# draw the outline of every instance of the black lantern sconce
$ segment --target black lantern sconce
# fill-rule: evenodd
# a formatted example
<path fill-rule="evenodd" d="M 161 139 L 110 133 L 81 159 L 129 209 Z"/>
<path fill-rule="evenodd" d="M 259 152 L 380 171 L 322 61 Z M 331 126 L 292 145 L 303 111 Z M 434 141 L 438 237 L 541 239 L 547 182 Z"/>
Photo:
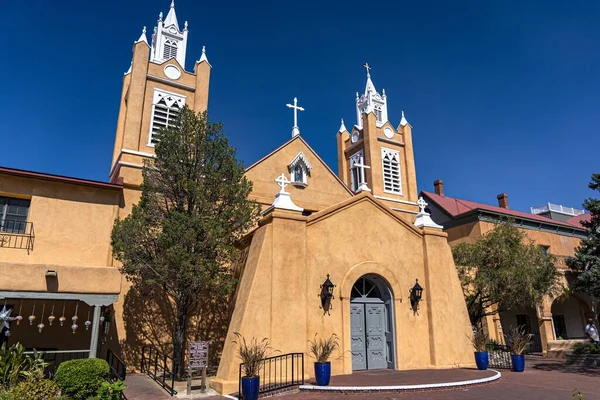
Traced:
<path fill-rule="evenodd" d="M 415 284 L 410 291 L 410 297 L 411 309 L 413 310 L 414 314 L 418 315 L 419 303 L 421 301 L 422 297 L 423 288 L 419 285 L 418 280 L 417 278 Z"/>
<path fill-rule="evenodd" d="M 320 286 L 321 290 L 320 295 L 321 303 L 321 307 L 325 313 L 329 314 L 329 312 L 332 307 L 331 302 L 334 298 L 333 291 L 336 286 L 331 282 L 329 273 L 324 283 Z"/>

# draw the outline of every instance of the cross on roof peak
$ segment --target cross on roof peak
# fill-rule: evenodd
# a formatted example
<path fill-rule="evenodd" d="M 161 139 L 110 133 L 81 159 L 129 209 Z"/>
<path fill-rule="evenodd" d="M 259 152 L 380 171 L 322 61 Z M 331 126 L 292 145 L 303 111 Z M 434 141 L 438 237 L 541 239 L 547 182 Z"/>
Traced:
<path fill-rule="evenodd" d="M 291 183 L 285 176 L 282 172 L 282 174 L 274 180 L 280 187 L 280 193 L 285 193 L 285 187 L 289 184 Z"/>
<path fill-rule="evenodd" d="M 367 63 L 363 64 L 363 66 L 366 70 L 367 72 L 367 77 L 370 77 L 370 70 L 373 68 Z"/>

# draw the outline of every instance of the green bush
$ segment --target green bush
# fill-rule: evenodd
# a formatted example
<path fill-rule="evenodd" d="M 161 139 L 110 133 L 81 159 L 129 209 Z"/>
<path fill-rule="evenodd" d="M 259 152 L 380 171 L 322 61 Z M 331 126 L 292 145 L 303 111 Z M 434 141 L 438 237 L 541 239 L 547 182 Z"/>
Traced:
<path fill-rule="evenodd" d="M 120 395 L 126 387 L 126 386 L 122 381 L 118 380 L 118 381 L 111 383 L 107 382 L 103 382 L 101 386 L 98 390 L 96 399 L 101 400 L 120 400 Z"/>
<path fill-rule="evenodd" d="M 94 396 L 97 391 L 108 378 L 110 372 L 108 363 L 104 360 L 96 358 L 91 358 L 87 359 L 79 359 L 67 361 L 60 364 L 55 375 L 55 380 L 64 395 L 77 400 L 83 400 Z"/>
<path fill-rule="evenodd" d="M 36 352 L 32 355 L 25 354 L 25 348 L 19 343 L 8 347 L 4 343 L 0 349 L 0 392 L 2 389 L 9 391 L 20 382 L 29 379 L 41 379 L 45 368 L 48 364 L 43 361 L 41 353 Z"/>
<path fill-rule="evenodd" d="M 22 382 L 10 391 L 15 397 L 15 399 L 30 400 L 55 400 L 60 394 L 60 390 L 58 386 L 54 381 L 47 379 L 29 379 Z"/>
<path fill-rule="evenodd" d="M 573 346 L 573 354 L 600 354 L 600 347 L 597 346 L 591 343 L 578 343 Z"/>

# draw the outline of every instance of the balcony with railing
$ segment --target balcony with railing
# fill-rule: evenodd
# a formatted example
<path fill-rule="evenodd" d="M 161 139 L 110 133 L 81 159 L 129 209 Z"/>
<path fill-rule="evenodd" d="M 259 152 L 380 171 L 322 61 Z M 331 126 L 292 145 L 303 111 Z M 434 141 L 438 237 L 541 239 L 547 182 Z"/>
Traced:
<path fill-rule="evenodd" d="M 33 222 L 29 222 L 13 220 L 0 220 L 0 248 L 21 249 L 25 249 L 28 253 L 33 250 L 35 237 Z"/>
<path fill-rule="evenodd" d="M 578 209 L 571 207 L 563 207 L 565 206 L 549 203 L 536 207 L 531 207 L 531 214 L 542 214 L 552 212 L 556 212 L 568 215 L 577 216 L 585 213 L 585 210 Z"/>

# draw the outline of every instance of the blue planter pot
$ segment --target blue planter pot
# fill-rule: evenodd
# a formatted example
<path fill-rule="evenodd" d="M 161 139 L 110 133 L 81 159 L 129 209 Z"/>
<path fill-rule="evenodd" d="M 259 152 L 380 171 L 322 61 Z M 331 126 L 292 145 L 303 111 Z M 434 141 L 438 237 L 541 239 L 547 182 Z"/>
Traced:
<path fill-rule="evenodd" d="M 331 375 L 331 366 L 330 362 L 323 363 L 319 363 L 315 362 L 314 365 L 315 372 L 315 376 L 317 383 L 317 385 L 322 386 L 326 386 L 329 384 Z"/>
<path fill-rule="evenodd" d="M 475 352 L 474 354 L 477 367 L 479 370 L 488 370 L 489 360 L 488 352 Z"/>
<path fill-rule="evenodd" d="M 257 375 L 256 377 L 242 377 L 242 395 L 244 400 L 257 400 L 259 395 L 259 387 L 260 379 Z"/>
<path fill-rule="evenodd" d="M 518 372 L 523 372 L 525 367 L 525 360 L 524 355 L 517 355 L 513 354 L 511 355 L 512 361 L 513 371 Z"/>

